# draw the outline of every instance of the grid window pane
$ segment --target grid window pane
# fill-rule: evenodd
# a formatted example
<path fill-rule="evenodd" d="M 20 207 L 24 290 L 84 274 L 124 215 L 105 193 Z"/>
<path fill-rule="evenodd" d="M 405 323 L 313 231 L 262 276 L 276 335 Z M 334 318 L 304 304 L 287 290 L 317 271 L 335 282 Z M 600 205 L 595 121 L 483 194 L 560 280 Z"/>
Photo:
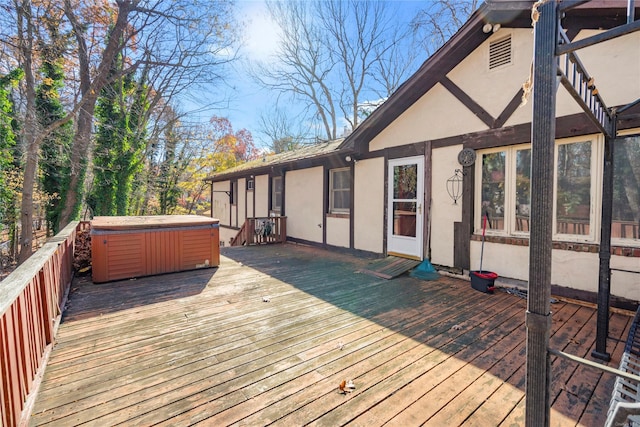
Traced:
<path fill-rule="evenodd" d="M 330 204 L 330 212 L 348 212 L 350 208 L 350 169 L 344 169 L 330 170 L 330 192 L 329 196 Z"/>

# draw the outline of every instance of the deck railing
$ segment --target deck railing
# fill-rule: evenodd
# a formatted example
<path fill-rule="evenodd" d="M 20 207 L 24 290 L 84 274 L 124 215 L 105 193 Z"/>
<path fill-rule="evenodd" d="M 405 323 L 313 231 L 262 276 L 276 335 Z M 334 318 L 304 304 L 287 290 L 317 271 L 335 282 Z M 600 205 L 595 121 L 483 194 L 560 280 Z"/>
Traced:
<path fill-rule="evenodd" d="M 49 356 L 72 278 L 74 242 L 79 222 L 72 222 L 55 236 L 0 283 L 0 398 L 1 412 L 0 421 L 3 426 L 13 426 L 27 423 L 30 411 L 30 405 Z"/>
<path fill-rule="evenodd" d="M 274 217 L 263 217 L 247 218 L 245 222 L 237 234 L 231 242 L 231 246 L 253 245 L 257 244 L 282 243 L 286 242 L 286 217 L 282 216 Z"/>

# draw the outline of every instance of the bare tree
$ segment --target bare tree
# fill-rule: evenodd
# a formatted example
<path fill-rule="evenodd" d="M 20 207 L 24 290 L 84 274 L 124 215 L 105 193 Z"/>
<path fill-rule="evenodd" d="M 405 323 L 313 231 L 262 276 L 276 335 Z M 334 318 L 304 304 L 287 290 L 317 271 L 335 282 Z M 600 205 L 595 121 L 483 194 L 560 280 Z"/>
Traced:
<path fill-rule="evenodd" d="M 315 17 L 315 2 L 291 2 L 277 1 L 267 3 L 272 18 L 281 29 L 281 39 L 277 54 L 278 60 L 277 64 L 259 64 L 256 74 L 260 83 L 267 88 L 291 94 L 296 98 L 306 103 L 306 107 L 316 115 L 329 139 L 335 139 L 337 127 L 336 107 L 333 99 L 334 93 L 329 86 L 328 78 L 334 67 L 334 63 L 323 39 L 325 36 Z"/>
<path fill-rule="evenodd" d="M 361 118 L 359 108 L 363 100 L 363 92 L 376 81 L 376 71 L 389 68 L 388 62 L 397 61 L 398 65 L 408 71 L 409 57 L 401 57 L 400 51 L 393 48 L 398 46 L 404 34 L 397 24 L 397 18 L 386 2 L 349 0 L 350 1 L 332 0 L 318 3 L 318 12 L 323 28 L 327 33 L 327 47 L 342 76 L 339 97 L 339 106 L 344 118 L 353 130 L 357 127 Z M 392 84 L 379 88 L 395 90 Z M 384 77 L 389 77 L 388 72 Z M 387 96 L 392 92 L 386 92 Z M 394 56 L 390 57 L 391 52 Z"/>
<path fill-rule="evenodd" d="M 481 2 L 477 0 L 432 0 L 424 3 L 427 6 L 419 12 L 413 20 L 411 24 L 417 38 L 421 41 L 421 45 L 428 55 L 432 54 L 441 46 L 452 37 L 455 33 L 466 21 L 479 6 Z"/>
<path fill-rule="evenodd" d="M 33 9 L 30 0 L 14 1 L 17 21 L 17 40 L 20 57 L 19 61 L 24 72 L 26 89 L 25 93 L 26 103 L 24 121 L 23 138 L 25 146 L 25 154 L 23 186 L 20 219 L 21 223 L 20 250 L 18 261 L 20 264 L 30 256 L 32 249 L 33 219 L 33 194 L 38 164 L 39 147 L 41 142 L 38 138 L 37 119 L 35 104 L 36 98 L 34 67 L 34 56 L 36 39 Z"/>
<path fill-rule="evenodd" d="M 275 153 L 279 153 L 293 150 L 299 148 L 307 143 L 309 139 L 309 129 L 305 129 L 299 124 L 305 122 L 304 118 L 296 117 L 276 105 L 274 108 L 263 112 L 260 116 L 259 123 L 260 127 L 259 132 L 266 136 L 270 142 L 269 149 Z"/>
<path fill-rule="evenodd" d="M 104 86 L 109 66 L 118 51 L 124 51 L 131 64 L 123 73 L 135 72 L 139 67 L 146 67 L 150 85 L 156 93 L 151 102 L 158 103 L 161 97 L 166 101 L 187 89 L 193 90 L 200 86 L 222 78 L 218 67 L 234 59 L 233 52 L 229 49 L 234 41 L 229 4 L 223 1 L 212 1 L 195 4 L 187 0 L 165 1 L 117 0 L 118 18 L 111 30 L 109 41 L 103 52 L 102 60 L 91 84 L 91 72 L 88 62 L 80 56 L 80 77 L 87 79 L 87 84 L 81 84 L 82 100 L 87 99 L 78 119 L 78 128 L 72 156 L 72 167 L 78 167 L 72 174 L 72 181 L 66 198 L 61 220 L 63 225 L 76 215 L 81 199 L 84 178 L 81 153 L 88 152 L 90 140 L 90 125 L 99 88 Z M 65 0 L 65 11 L 74 28 L 80 53 L 87 42 L 81 24 L 74 15 L 71 0 Z M 85 92 L 82 88 L 88 85 L 91 91 Z"/>
<path fill-rule="evenodd" d="M 258 68 L 259 82 L 265 87 L 289 94 L 295 99 L 304 101 L 309 112 L 314 113 L 321 124 L 327 139 L 335 139 L 342 127 L 341 120 L 345 120 L 349 127 L 355 128 L 362 118 L 360 106 L 368 100 L 388 96 L 412 70 L 414 57 L 410 54 L 405 56 L 399 46 L 404 46 L 406 54 L 411 52 L 406 41 L 407 31 L 393 12 L 394 2 L 346 0 L 298 2 L 273 1 L 268 3 L 271 17 L 281 30 L 279 49 L 276 54 L 277 62 L 265 64 Z M 398 62 L 397 66 L 388 65 L 391 60 Z"/>
<path fill-rule="evenodd" d="M 38 168 L 38 156 L 41 143 L 48 134 L 73 119 L 75 130 L 71 151 L 70 182 L 64 195 L 60 222 L 62 227 L 76 216 L 84 194 L 84 182 L 87 160 L 91 152 L 93 121 L 96 102 L 102 88 L 111 80 L 142 69 L 148 77 L 150 94 L 148 98 L 152 108 L 163 108 L 184 91 L 204 86 L 221 79 L 222 74 L 219 67 L 234 59 L 233 45 L 235 30 L 231 24 L 231 3 L 221 0 L 195 4 L 189 0 L 118 0 L 111 2 L 100 0 L 0 0 L 0 8 L 14 19 L 6 18 L 15 28 L 14 34 L 4 28 L 0 43 L 3 47 L 0 61 L 10 65 L 14 57 L 25 73 L 22 94 L 22 137 L 25 161 L 21 223 L 22 261 L 30 255 L 33 217 L 33 189 Z M 35 90 L 39 77 L 34 59 L 37 51 L 38 30 L 46 16 L 45 8 L 57 8 L 66 19 L 60 24 L 72 33 L 75 43 L 68 55 L 70 74 L 78 80 L 68 79 L 65 99 L 69 114 L 42 129 L 38 127 L 34 108 Z M 109 72 L 114 59 L 121 53 L 127 63 L 118 76 Z M 16 53 L 7 55 L 4 49 L 9 49 Z"/>

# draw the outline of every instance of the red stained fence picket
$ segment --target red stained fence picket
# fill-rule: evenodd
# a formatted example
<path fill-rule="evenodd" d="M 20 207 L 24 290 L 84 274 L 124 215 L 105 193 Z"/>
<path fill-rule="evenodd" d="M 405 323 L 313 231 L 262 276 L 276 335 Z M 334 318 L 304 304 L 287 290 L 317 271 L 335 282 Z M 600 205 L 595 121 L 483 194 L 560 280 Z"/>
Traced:
<path fill-rule="evenodd" d="M 46 243 L 24 263 L 0 283 L 0 393 L 1 425 L 6 426 L 13 426 L 26 423 L 30 410 L 29 403 L 35 392 L 50 352 L 72 279 L 74 243 L 77 230 L 83 226 L 74 221 Z"/>

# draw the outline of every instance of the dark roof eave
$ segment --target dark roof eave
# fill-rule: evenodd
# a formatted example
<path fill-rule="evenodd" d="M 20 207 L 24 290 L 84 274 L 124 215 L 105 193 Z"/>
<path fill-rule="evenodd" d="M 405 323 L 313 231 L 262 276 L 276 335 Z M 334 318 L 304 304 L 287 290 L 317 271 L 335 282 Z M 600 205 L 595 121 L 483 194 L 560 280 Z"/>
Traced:
<path fill-rule="evenodd" d="M 343 156 L 354 153 L 354 150 L 347 148 L 342 148 L 338 147 L 336 150 L 329 153 L 324 153 L 309 157 L 285 161 L 278 163 L 255 167 L 232 172 L 223 172 L 211 176 L 204 179 L 205 182 L 216 182 L 225 181 L 252 175 L 263 175 L 271 173 L 274 170 L 292 170 L 301 169 L 318 166 L 329 162 L 332 158 L 339 159 Z M 342 163 L 342 161 L 336 161 L 336 163 Z"/>

